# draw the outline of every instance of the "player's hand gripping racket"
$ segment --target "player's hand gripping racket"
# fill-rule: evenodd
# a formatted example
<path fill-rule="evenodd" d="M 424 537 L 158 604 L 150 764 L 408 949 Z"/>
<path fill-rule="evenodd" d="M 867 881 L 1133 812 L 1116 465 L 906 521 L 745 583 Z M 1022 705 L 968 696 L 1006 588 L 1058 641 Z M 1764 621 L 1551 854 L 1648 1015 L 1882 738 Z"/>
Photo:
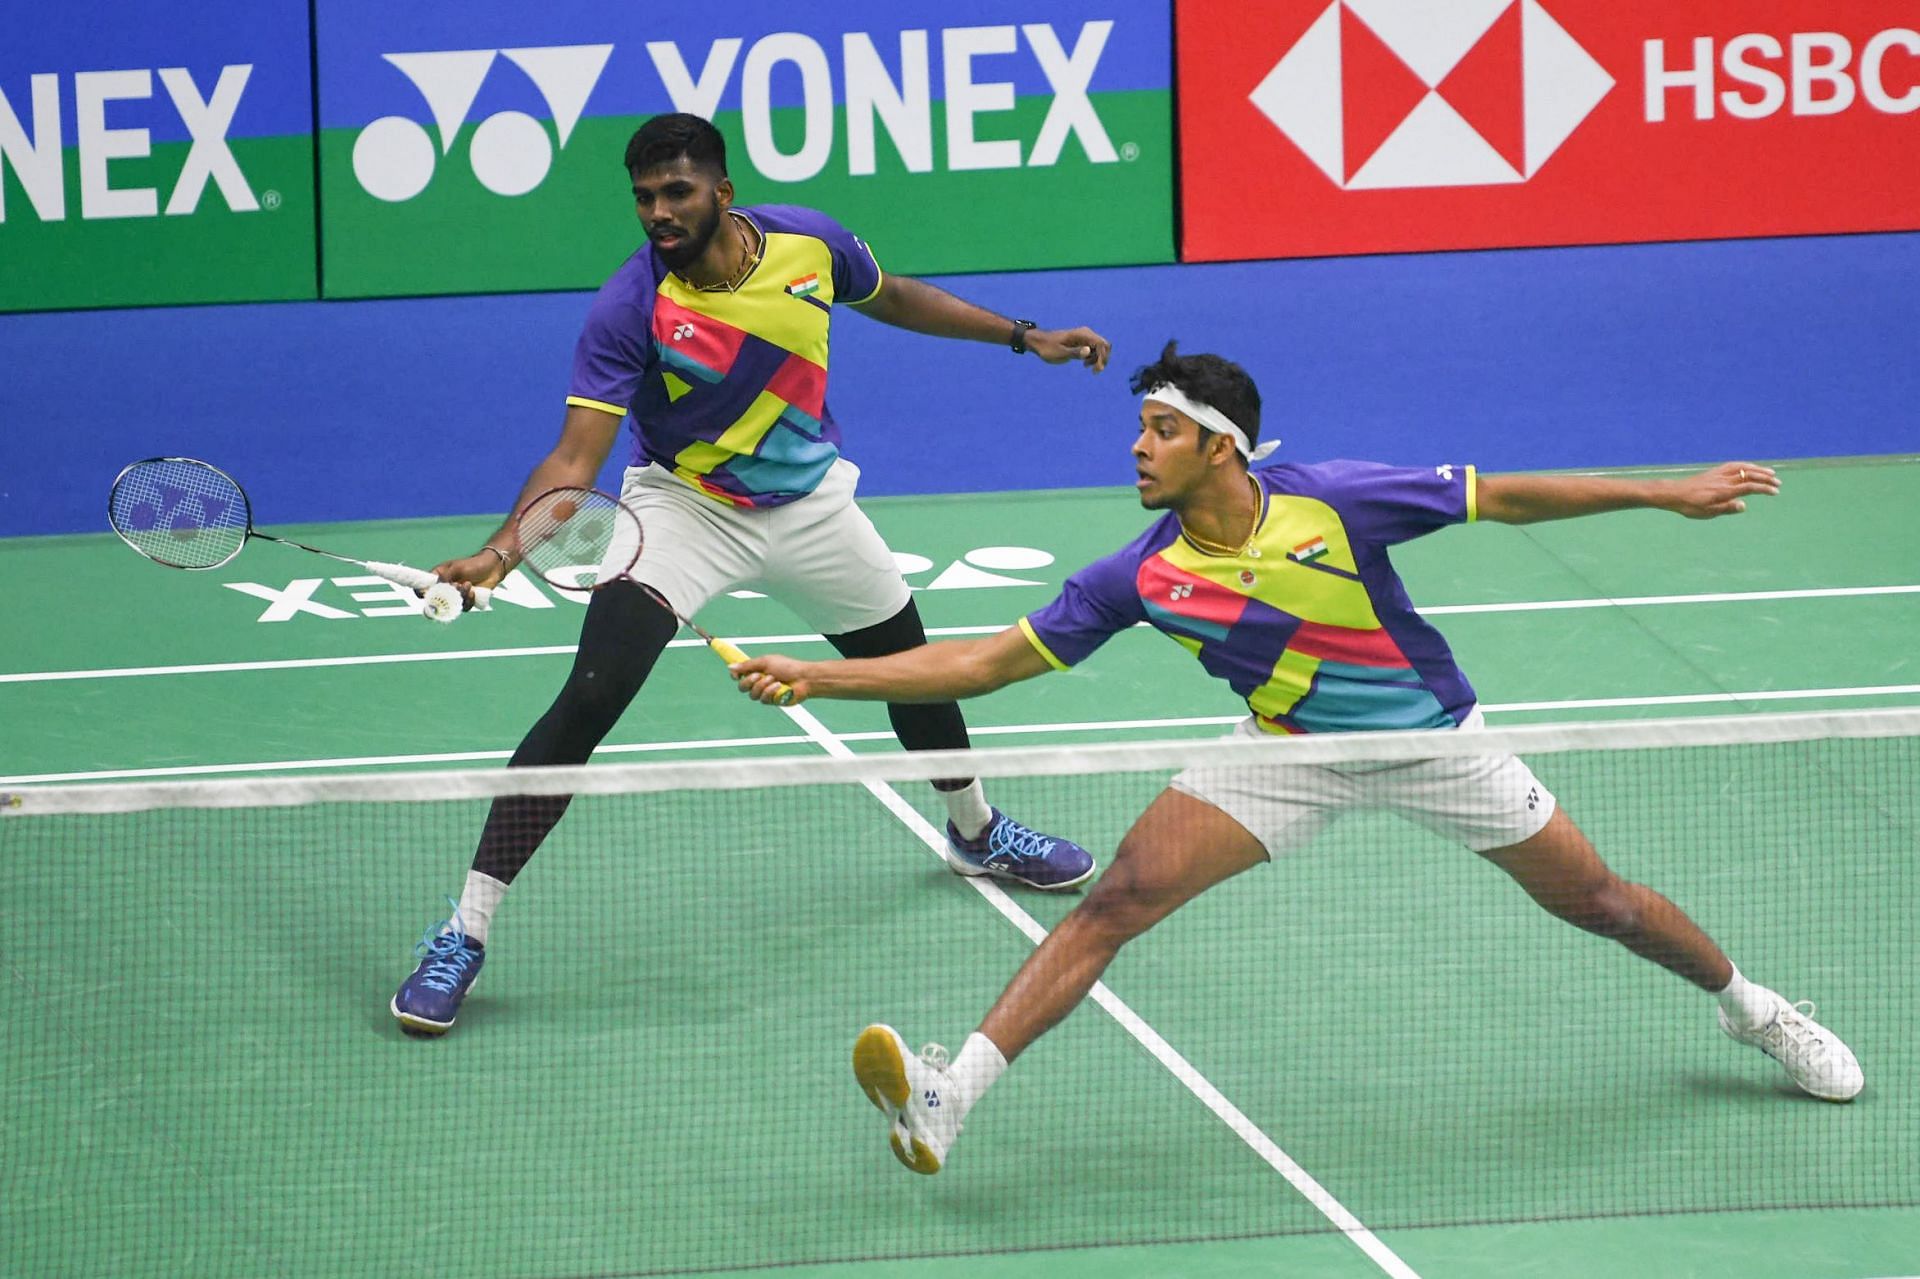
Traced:
<path fill-rule="evenodd" d="M 252 525 L 250 502 L 238 482 L 219 468 L 193 458 L 159 457 L 136 462 L 121 470 L 109 493 L 109 521 L 114 532 L 133 549 L 158 564 L 192 571 L 219 568 L 237 557 L 250 537 L 267 540 L 361 567 L 392 583 L 424 593 L 423 613 L 434 621 L 451 622 L 458 617 L 464 604 L 458 589 L 426 570 L 396 563 L 355 559 L 256 530 Z M 474 608 L 490 609 L 491 591 L 473 587 Z"/>
<path fill-rule="evenodd" d="M 730 642 L 714 636 L 678 612 L 657 590 L 628 576 L 644 548 L 644 530 L 637 514 L 619 499 L 595 489 L 560 486 L 537 495 L 517 515 L 516 528 L 522 560 L 551 585 L 566 591 L 596 590 L 621 579 L 637 585 L 705 643 L 729 665 L 746 660 L 746 654 Z M 782 706 L 792 703 L 792 689 L 778 684 L 774 700 Z M 581 581 L 581 568 L 597 571 L 592 581 Z"/>

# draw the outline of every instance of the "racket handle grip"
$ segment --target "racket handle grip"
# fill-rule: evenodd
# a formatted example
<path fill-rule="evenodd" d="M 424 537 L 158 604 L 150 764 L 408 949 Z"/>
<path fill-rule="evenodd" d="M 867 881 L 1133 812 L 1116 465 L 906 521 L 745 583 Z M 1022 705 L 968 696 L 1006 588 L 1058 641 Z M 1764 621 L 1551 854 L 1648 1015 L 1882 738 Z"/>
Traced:
<path fill-rule="evenodd" d="M 424 592 L 442 580 L 430 571 L 402 564 L 376 561 L 365 561 L 362 565 L 386 580 L 407 588 Z M 492 590 L 482 587 L 472 587 L 473 609 L 481 611 L 490 610 Z"/>
<path fill-rule="evenodd" d="M 363 561 L 363 566 L 386 580 L 401 586 L 420 591 L 430 588 L 439 580 L 432 572 L 402 564 L 373 561 Z"/>
<path fill-rule="evenodd" d="M 748 660 L 747 655 L 736 646 L 724 639 L 714 638 L 708 641 L 711 649 L 730 665 Z M 775 702 L 782 707 L 793 703 L 793 689 L 774 680 L 776 692 Z"/>

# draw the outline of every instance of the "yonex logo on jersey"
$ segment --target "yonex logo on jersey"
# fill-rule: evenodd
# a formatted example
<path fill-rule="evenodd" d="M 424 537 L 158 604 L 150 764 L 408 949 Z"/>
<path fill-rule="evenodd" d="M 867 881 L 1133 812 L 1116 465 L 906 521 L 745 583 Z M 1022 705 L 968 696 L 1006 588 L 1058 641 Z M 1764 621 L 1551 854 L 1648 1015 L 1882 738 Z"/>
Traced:
<path fill-rule="evenodd" d="M 1398 0 L 1335 0 L 1254 89 L 1249 98 L 1333 183 L 1348 190 L 1447 187 L 1526 183 L 1612 90 L 1616 81 L 1536 0 L 1452 0 L 1440 6 Z"/>
<path fill-rule="evenodd" d="M 694 325 L 689 322 L 683 322 L 674 328 L 671 335 L 674 340 L 679 341 L 694 336 L 697 331 Z"/>
<path fill-rule="evenodd" d="M 940 1098 L 938 1092 L 930 1089 L 924 1093 L 925 1104 L 930 1108 L 938 1108 L 941 1104 Z"/>
<path fill-rule="evenodd" d="M 1452 464 L 1443 464 L 1436 467 L 1436 475 L 1443 480 L 1450 481 L 1454 478 L 1454 468 Z"/>
<path fill-rule="evenodd" d="M 1188 598 L 1193 592 L 1193 585 L 1185 583 L 1173 586 L 1169 593 L 1170 600 L 1175 602 Z"/>
<path fill-rule="evenodd" d="M 412 199 L 423 191 L 434 175 L 439 155 L 448 155 L 497 57 L 507 58 L 533 82 L 553 122 L 554 138 L 540 121 L 521 111 L 501 111 L 479 121 L 469 141 L 469 159 L 475 178 L 490 192 L 507 197 L 523 195 L 538 187 L 549 172 L 557 149 L 564 149 L 609 58 L 612 44 L 384 54 L 385 58 L 419 90 L 433 118 L 438 141 L 416 120 L 394 114 L 371 121 L 356 138 L 351 156 L 354 172 L 363 189 L 378 199 L 396 203 Z"/>
<path fill-rule="evenodd" d="M 180 67 L 80 72 L 71 77 L 82 220 L 155 217 L 162 212 L 155 187 L 111 185 L 110 161 L 139 159 L 152 154 L 151 131 L 148 127 L 108 127 L 109 116 L 123 125 L 137 109 L 127 104 L 153 98 L 153 79 L 156 74 L 192 142 L 163 209 L 168 216 L 194 213 L 209 182 L 216 184 L 230 211 L 251 213 L 261 207 L 229 145 L 227 135 L 254 67 L 250 64 L 223 65 L 210 93 L 203 94 L 189 70 Z M 65 159 L 60 77 L 54 73 L 29 75 L 29 102 L 19 112 L 0 90 L 0 223 L 6 220 L 4 176 L 10 171 L 41 222 L 58 222 L 67 218 Z M 269 208 L 280 198 L 269 191 Z"/>

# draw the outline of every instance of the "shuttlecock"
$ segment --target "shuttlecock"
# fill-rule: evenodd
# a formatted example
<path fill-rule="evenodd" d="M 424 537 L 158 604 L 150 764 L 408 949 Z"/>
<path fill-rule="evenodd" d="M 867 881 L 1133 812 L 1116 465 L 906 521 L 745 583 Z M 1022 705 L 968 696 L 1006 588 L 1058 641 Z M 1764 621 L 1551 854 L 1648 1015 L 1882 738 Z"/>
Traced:
<path fill-rule="evenodd" d="M 438 582 L 424 593 L 422 612 L 428 618 L 441 624 L 450 624 L 459 618 L 464 606 L 464 601 L 457 587 L 447 582 Z"/>

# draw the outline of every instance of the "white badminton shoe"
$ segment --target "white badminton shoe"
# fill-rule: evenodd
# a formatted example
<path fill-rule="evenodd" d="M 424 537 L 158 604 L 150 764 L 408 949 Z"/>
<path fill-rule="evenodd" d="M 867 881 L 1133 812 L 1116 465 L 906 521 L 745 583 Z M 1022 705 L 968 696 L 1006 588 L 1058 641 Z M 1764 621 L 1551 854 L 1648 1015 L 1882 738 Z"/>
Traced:
<path fill-rule="evenodd" d="M 954 1084 L 950 1075 L 947 1051 L 936 1043 L 924 1046 L 918 1058 L 909 1054 L 904 1039 L 890 1026 L 876 1024 L 867 1026 L 856 1039 L 852 1056 L 855 1077 L 866 1096 L 888 1118 L 890 1147 L 898 1160 L 914 1172 L 931 1175 L 939 1172 L 961 1127 L 954 1105 Z"/>
<path fill-rule="evenodd" d="M 1717 1013 L 1721 1030 L 1739 1043 L 1757 1048 L 1780 1064 L 1798 1087 L 1817 1098 L 1834 1102 L 1849 1102 L 1863 1089 L 1864 1075 L 1856 1057 L 1838 1037 L 1812 1019 L 1817 1007 L 1810 1001 L 1792 1004 L 1776 994 L 1775 1016 L 1765 1024 L 1749 1031 L 1737 1028 L 1722 1010 Z"/>

